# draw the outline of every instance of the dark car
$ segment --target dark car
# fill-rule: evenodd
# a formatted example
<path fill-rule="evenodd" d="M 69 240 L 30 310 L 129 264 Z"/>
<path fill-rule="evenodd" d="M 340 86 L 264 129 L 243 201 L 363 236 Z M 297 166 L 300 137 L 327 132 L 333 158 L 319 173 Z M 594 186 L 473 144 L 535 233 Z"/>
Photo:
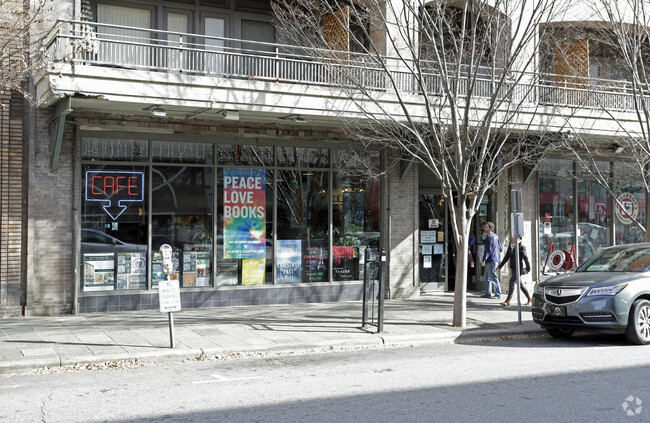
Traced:
<path fill-rule="evenodd" d="M 599 252 L 584 263 L 574 272 L 552 277 L 536 285 L 532 303 L 533 320 L 547 330 L 550 335 L 560 338 L 570 337 L 577 328 L 612 333 L 624 333 L 629 341 L 636 344 L 650 344 L 650 243 L 642 243 L 610 247 Z"/>

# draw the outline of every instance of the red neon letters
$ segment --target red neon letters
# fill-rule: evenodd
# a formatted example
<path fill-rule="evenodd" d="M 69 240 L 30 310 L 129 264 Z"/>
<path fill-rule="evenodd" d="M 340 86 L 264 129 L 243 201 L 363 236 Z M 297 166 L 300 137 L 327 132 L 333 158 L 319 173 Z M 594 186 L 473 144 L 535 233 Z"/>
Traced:
<path fill-rule="evenodd" d="M 89 200 L 105 200 L 110 198 L 134 201 L 143 201 L 143 192 L 144 174 L 140 172 L 93 171 L 89 171 L 86 175 L 86 198 Z"/>
<path fill-rule="evenodd" d="M 126 188 L 128 189 L 127 196 L 134 196 L 138 195 L 139 183 L 139 178 L 135 176 L 110 176 L 94 175 L 91 180 L 91 191 L 93 195 L 110 195 L 117 194 L 121 189 Z"/>

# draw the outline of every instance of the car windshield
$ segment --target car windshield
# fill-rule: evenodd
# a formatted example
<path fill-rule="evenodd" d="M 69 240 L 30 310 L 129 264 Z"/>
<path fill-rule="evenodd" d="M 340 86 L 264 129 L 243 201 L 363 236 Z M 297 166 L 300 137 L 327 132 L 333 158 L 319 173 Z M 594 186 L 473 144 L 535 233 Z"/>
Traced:
<path fill-rule="evenodd" d="M 642 272 L 650 270 L 650 247 L 646 246 L 640 246 L 636 247 L 627 247 L 623 249 L 610 249 L 604 250 L 593 257 L 577 270 L 580 272 Z"/>

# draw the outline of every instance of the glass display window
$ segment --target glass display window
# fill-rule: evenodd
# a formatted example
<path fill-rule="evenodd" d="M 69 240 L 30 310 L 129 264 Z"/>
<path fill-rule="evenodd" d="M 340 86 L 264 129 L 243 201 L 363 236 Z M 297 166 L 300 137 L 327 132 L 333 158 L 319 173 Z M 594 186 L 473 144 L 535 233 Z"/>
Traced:
<path fill-rule="evenodd" d="M 334 173 L 332 210 L 333 214 L 333 280 L 355 280 L 363 278 L 364 251 L 367 247 L 377 252 L 380 240 L 380 181 L 369 174 L 352 174 L 342 170 Z"/>
<path fill-rule="evenodd" d="M 315 168 L 326 168 L 330 166 L 329 149 L 314 148 L 286 147 L 277 147 L 277 153 L 278 161 L 277 166 L 282 167 Z"/>
<path fill-rule="evenodd" d="M 578 179 L 571 176 L 573 165 L 569 160 L 544 160 L 540 168 L 539 186 L 540 222 L 540 268 L 544 269 L 548 254 L 555 250 L 565 250 L 571 253 L 579 266 L 600 250 L 609 246 L 641 242 L 644 238 L 643 226 L 646 219 L 646 188 L 642 181 L 634 179 L 635 169 L 634 164 L 621 161 L 603 161 L 593 164 L 590 172 L 576 163 Z M 614 196 L 605 186 L 590 178 L 596 170 L 605 177 L 611 177 L 613 181 Z M 577 190 L 574 198 L 574 184 Z"/>
<path fill-rule="evenodd" d="M 377 257 L 380 240 L 380 180 L 376 177 L 381 155 L 374 151 L 353 152 L 324 148 L 259 145 L 237 145 L 151 140 L 101 138 L 84 136 L 82 140 L 83 178 L 81 245 L 82 277 L 82 292 L 157 289 L 160 280 L 167 278 L 178 279 L 183 289 L 362 280 L 364 275 L 364 250 L 370 247 L 373 257 Z M 169 276 L 164 274 L 159 249 L 164 244 L 171 245 L 173 269 Z M 139 166 L 124 164 L 136 160 L 145 162 Z M 354 167 L 351 160 L 363 165 Z"/>
<path fill-rule="evenodd" d="M 84 137 L 81 144 L 81 151 L 82 159 L 87 160 L 110 161 L 141 161 L 147 159 L 149 154 L 149 143 L 147 140 L 133 139 L 124 139 Z"/>
<path fill-rule="evenodd" d="M 595 181 L 589 180 L 578 181 L 578 253 L 580 264 L 602 249 L 611 245 L 610 236 L 611 209 L 610 204 L 610 196 L 606 188 Z"/>
<path fill-rule="evenodd" d="M 328 204 L 329 194 L 329 172 L 286 169 L 277 171 L 277 216 L 276 275 L 278 284 L 309 282 L 322 282 L 329 281 L 329 218 Z"/>
<path fill-rule="evenodd" d="M 547 256 L 557 249 L 570 251 L 575 243 L 574 196 L 574 179 L 550 178 L 540 176 L 539 183 L 539 189 L 540 243 L 540 270 L 544 267 Z"/>
<path fill-rule="evenodd" d="M 221 286 L 234 285 L 264 285 L 273 283 L 273 239 L 272 235 L 273 201 L 273 171 L 257 168 L 234 168 L 222 168 L 218 170 L 217 195 L 218 207 L 216 284 Z"/>
<path fill-rule="evenodd" d="M 646 192 L 644 183 L 641 181 L 624 181 L 616 184 L 614 204 L 614 232 L 616 245 L 636 243 L 644 241 L 644 232 L 641 226 L 646 224 Z"/>
<path fill-rule="evenodd" d="M 84 165 L 83 172 L 81 215 L 81 290 L 85 292 L 99 291 L 138 290 L 147 288 L 147 195 L 148 189 L 145 167 L 104 165 Z"/>
<path fill-rule="evenodd" d="M 214 144 L 210 143 L 182 142 L 168 141 L 152 141 L 152 157 L 155 162 L 168 163 L 199 164 L 214 164 Z"/>
<path fill-rule="evenodd" d="M 274 155 L 272 146 L 258 145 L 242 145 L 236 144 L 232 145 L 228 144 L 226 145 L 217 145 L 217 160 L 219 164 L 224 165 L 251 166 L 269 166 L 273 165 L 273 161 Z"/>
<path fill-rule="evenodd" d="M 162 258 L 159 251 L 161 245 L 168 244 L 172 247 L 173 253 L 174 268 L 171 278 L 179 280 L 183 288 L 207 287 L 212 286 L 213 217 L 213 169 L 208 167 L 153 166 L 152 171 L 152 246 L 154 253 L 152 257 L 152 287 L 157 287 L 159 281 L 165 278 L 162 268 Z"/>

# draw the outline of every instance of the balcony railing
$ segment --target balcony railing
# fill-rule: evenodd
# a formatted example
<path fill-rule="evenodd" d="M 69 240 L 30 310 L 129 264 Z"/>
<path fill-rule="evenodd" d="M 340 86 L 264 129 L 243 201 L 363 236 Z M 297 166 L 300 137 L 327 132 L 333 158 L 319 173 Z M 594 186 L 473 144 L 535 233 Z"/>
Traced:
<path fill-rule="evenodd" d="M 443 92 L 443 80 L 432 64 L 424 68 L 432 70 L 423 74 L 421 80 L 410 71 L 402 59 L 383 57 L 381 66 L 368 55 L 327 50 L 314 50 L 303 47 L 166 31 L 78 21 L 59 21 L 47 46 L 49 57 L 53 60 L 95 66 L 231 78 L 381 91 L 393 90 L 393 86 L 405 93 L 441 96 Z M 491 78 L 495 70 L 486 68 L 477 78 L 469 78 L 466 72 L 458 72 L 460 76 L 448 81 L 448 88 L 457 92 L 460 97 L 467 96 L 470 91 L 473 98 L 492 98 L 495 94 L 498 99 L 521 103 L 590 108 L 606 108 L 610 110 L 631 110 L 634 106 L 634 97 L 629 85 L 622 81 L 601 81 L 596 85 L 578 81 L 571 81 L 561 75 L 516 75 L 499 87 L 496 82 L 502 78 Z"/>

